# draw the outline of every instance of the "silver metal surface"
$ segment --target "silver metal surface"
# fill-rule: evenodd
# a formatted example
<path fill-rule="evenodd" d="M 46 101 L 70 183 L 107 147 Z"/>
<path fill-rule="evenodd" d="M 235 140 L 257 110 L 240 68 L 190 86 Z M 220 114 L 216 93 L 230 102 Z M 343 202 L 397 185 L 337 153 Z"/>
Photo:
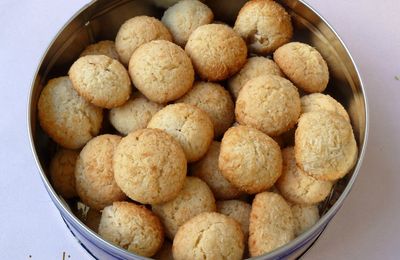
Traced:
<path fill-rule="evenodd" d="M 100 249 L 97 257 L 108 255 L 126 259 L 147 259 L 128 252 L 103 240 L 94 232 L 85 226 L 78 217 L 74 214 L 76 201 L 70 201 L 66 202 L 60 199 L 52 187 L 47 176 L 49 160 L 57 149 L 57 145 L 44 134 L 37 121 L 37 101 L 43 87 L 50 78 L 66 75 L 69 67 L 86 45 L 100 40 L 109 39 L 113 40 L 120 25 L 126 20 L 137 15 L 150 15 L 160 18 L 164 10 L 152 6 L 151 1 L 141 0 L 96 0 L 85 6 L 70 19 L 54 38 L 43 56 L 33 80 L 28 107 L 28 129 L 32 150 L 43 182 L 51 198 L 70 228 L 83 244 L 90 243 L 91 250 Z M 319 235 L 340 208 L 354 183 L 361 166 L 365 151 L 368 133 L 368 117 L 367 100 L 360 75 L 350 54 L 338 35 L 328 23 L 311 7 L 300 0 L 282 0 L 281 2 L 291 14 L 295 30 L 294 40 L 305 42 L 315 46 L 322 54 L 328 63 L 330 71 L 330 81 L 326 92 L 340 101 L 349 112 L 359 149 L 358 161 L 352 172 L 336 184 L 330 197 L 324 202 L 320 208 L 322 216 L 316 225 L 286 245 L 266 255 L 255 258 L 258 259 L 294 258 L 302 253 Z M 245 0 L 232 1 L 228 0 L 209 0 L 209 5 L 215 13 L 215 19 L 232 24 L 240 7 L 244 4 Z"/>

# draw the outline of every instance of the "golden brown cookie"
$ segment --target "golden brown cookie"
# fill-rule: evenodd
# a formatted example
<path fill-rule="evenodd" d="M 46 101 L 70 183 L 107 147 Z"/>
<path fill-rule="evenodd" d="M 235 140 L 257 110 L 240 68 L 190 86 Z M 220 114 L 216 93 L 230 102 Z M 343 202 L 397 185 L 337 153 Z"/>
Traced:
<path fill-rule="evenodd" d="M 306 95 L 301 98 L 301 103 L 302 113 L 305 113 L 315 111 L 324 110 L 336 113 L 342 116 L 350 123 L 350 119 L 348 113 L 340 103 L 330 96 L 325 94 L 318 93 L 314 93 L 312 94 Z"/>
<path fill-rule="evenodd" d="M 234 120 L 234 104 L 230 96 L 229 92 L 220 85 L 216 83 L 206 82 L 195 82 L 192 89 L 185 95 L 181 98 L 175 101 L 189 104 L 194 105 L 206 112 L 209 116 L 214 126 L 214 133 L 216 137 L 222 135 L 232 124 Z"/>
<path fill-rule="evenodd" d="M 69 75 L 74 89 L 84 98 L 89 102 L 97 106 L 107 108 L 111 108 L 119 106 L 125 103 L 129 98 L 131 91 L 131 83 L 128 73 L 122 64 L 116 60 L 104 55 L 85 55 L 74 62 L 69 71 Z"/>
<path fill-rule="evenodd" d="M 244 241 L 242 232 L 239 224 L 231 218 L 222 214 L 212 212 L 210 213 L 203 213 L 191 219 L 181 226 L 178 231 L 173 242 L 173 255 L 175 260 L 200 259 L 208 260 L 217 259 L 228 259 L 233 260 L 238 259 L 242 259 L 244 248 Z"/>
<path fill-rule="evenodd" d="M 267 135 L 253 128 L 244 126 L 238 126 L 228 129 L 222 140 L 219 158 L 219 168 L 226 179 L 236 187 L 245 192 L 252 194 L 258 193 L 266 190 L 270 188 L 280 176 L 282 171 L 282 157 L 279 145 L 271 138 Z"/>
<path fill-rule="evenodd" d="M 189 58 L 182 48 L 175 44 L 164 40 L 157 40 L 142 45 L 133 54 L 129 63 L 129 73 L 134 84 L 149 100 L 159 103 L 166 103 L 178 99 L 191 89 L 194 81 L 194 72 L 192 64 Z"/>
<path fill-rule="evenodd" d="M 294 204 L 290 206 L 293 214 L 295 226 L 294 233 L 295 231 L 295 236 L 298 236 L 313 226 L 319 219 L 320 218 L 318 208 L 316 205 L 302 205 Z"/>
<path fill-rule="evenodd" d="M 251 209 L 251 205 L 245 202 L 238 200 L 228 200 L 224 201 L 217 201 L 217 211 L 232 218 L 238 222 L 241 226 L 242 231 L 244 236 L 244 241 L 247 241 L 249 233 L 249 222 Z"/>
<path fill-rule="evenodd" d="M 156 255 L 153 256 L 154 259 L 161 260 L 175 260 L 173 259 L 172 248 L 172 244 L 170 241 L 166 240 L 164 240 L 164 242 L 162 246 L 159 251 L 158 251 Z"/>
<path fill-rule="evenodd" d="M 102 109 L 92 105 L 80 96 L 72 87 L 71 80 L 67 77 L 60 77 L 49 80 L 41 93 L 38 103 L 38 116 L 40 124 L 44 131 L 57 143 L 66 148 L 72 149 L 76 149 L 81 147 L 99 133 L 103 117 Z"/>
<path fill-rule="evenodd" d="M 99 235 L 106 240 L 131 252 L 147 257 L 153 256 L 162 246 L 164 238 L 163 228 L 158 218 L 149 210 L 144 207 L 128 202 L 114 202 L 112 206 L 105 207 L 102 213 L 99 228 Z"/>
<path fill-rule="evenodd" d="M 161 204 L 153 204 L 152 207 L 153 212 L 159 217 L 165 228 L 165 233 L 169 238 L 173 239 L 180 226 L 182 226 L 185 222 L 199 214 L 205 212 L 211 212 L 216 211 L 216 206 L 214 197 L 212 192 L 205 182 L 198 178 L 194 177 L 187 177 L 183 187 L 176 198 L 165 203 Z"/>
<path fill-rule="evenodd" d="M 115 152 L 113 159 L 114 176 L 118 185 L 129 198 L 144 204 L 151 204 L 162 203 L 173 199 L 178 195 L 183 186 L 186 175 L 187 167 L 187 163 L 184 152 L 177 141 L 167 133 L 158 129 L 142 129 L 131 133 L 122 139 Z"/>
<path fill-rule="evenodd" d="M 197 74 L 204 80 L 213 81 L 217 81 L 226 79 L 240 70 L 246 62 L 247 54 L 247 48 L 245 43 L 241 37 L 228 26 L 220 24 L 210 24 L 200 26 L 191 34 L 187 43 L 185 49 L 192 61 Z"/>
<path fill-rule="evenodd" d="M 82 56 L 91 55 L 104 55 L 114 59 L 119 60 L 119 58 L 118 54 L 116 50 L 115 44 L 113 41 L 105 40 L 104 41 L 100 41 L 96 43 L 88 45 L 83 51 L 80 55 L 82 58 Z"/>
<path fill-rule="evenodd" d="M 293 34 L 293 29 L 290 16 L 280 4 L 270 0 L 250 0 L 241 9 L 238 15 L 235 23 L 234 30 L 244 38 L 248 45 L 250 51 L 259 54 L 269 54 L 282 45 L 290 41 Z"/>
<path fill-rule="evenodd" d="M 274 52 L 273 58 L 286 76 L 298 87 L 307 92 L 313 93 L 314 92 L 323 92 L 328 84 L 329 78 L 329 73 L 327 63 L 316 49 L 304 43 L 296 42 L 292 42 L 282 46 Z"/>
<path fill-rule="evenodd" d="M 343 177 L 352 169 L 356 162 L 357 158 L 357 144 L 355 140 L 352 128 L 349 122 L 343 117 L 334 113 L 326 111 L 307 112 L 301 116 L 295 134 L 295 156 L 297 164 L 302 170 L 314 177 L 321 180 L 333 181 Z"/>
<path fill-rule="evenodd" d="M 301 106 L 300 97 L 296 87 L 290 81 L 278 76 L 270 75 L 258 77 L 248 81 L 239 93 L 236 103 L 235 111 L 236 119 L 241 125 L 247 125 L 255 128 L 271 136 L 277 136 L 291 129 L 296 123 L 301 111 Z"/>
<path fill-rule="evenodd" d="M 281 195 L 270 192 L 264 192 L 256 195 L 253 201 L 250 217 L 249 232 L 249 247 L 250 255 L 253 257 L 262 255 L 272 251 L 284 245 L 292 240 L 295 236 L 294 232 L 295 224 L 291 208 Z"/>
<path fill-rule="evenodd" d="M 76 190 L 83 203 L 93 209 L 100 210 L 116 201 L 121 201 L 126 199 L 125 195 L 117 185 L 114 179 L 114 175 L 112 159 L 116 148 L 122 138 L 115 135 L 106 134 L 94 138 L 86 144 L 80 153 L 76 165 L 75 170 Z"/>
<path fill-rule="evenodd" d="M 186 155 L 188 162 L 193 162 L 198 160 L 205 155 L 212 141 L 214 132 L 213 125 L 207 113 L 200 109 L 192 105 L 181 103 L 172 104 L 165 107 L 154 115 L 148 124 L 148 128 L 155 128 L 163 130 L 172 136 L 178 141 Z"/>
<path fill-rule="evenodd" d="M 115 41 L 116 49 L 119 55 L 120 59 L 123 64 L 128 65 L 130 59 L 135 50 L 143 44 L 147 43 L 154 40 L 163 40 L 172 41 L 172 37 L 170 33 L 166 27 L 157 19 L 153 17 L 145 16 L 136 16 L 124 22 L 120 28 L 117 34 Z"/>

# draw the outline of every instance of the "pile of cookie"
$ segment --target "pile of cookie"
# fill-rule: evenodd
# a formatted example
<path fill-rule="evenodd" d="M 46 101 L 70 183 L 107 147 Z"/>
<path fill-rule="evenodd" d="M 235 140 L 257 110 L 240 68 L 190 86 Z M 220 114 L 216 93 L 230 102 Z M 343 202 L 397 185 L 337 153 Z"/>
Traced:
<path fill-rule="evenodd" d="M 357 160 L 357 146 L 348 114 L 341 104 L 324 92 L 329 80 L 327 63 L 316 49 L 304 43 L 290 42 L 293 32 L 290 16 L 282 6 L 271 0 L 253 0 L 246 3 L 240 11 L 233 28 L 221 23 L 213 23 L 213 12 L 198 0 L 182 0 L 167 9 L 161 20 L 146 16 L 132 17 L 121 26 L 114 42 L 102 41 L 88 46 L 70 68 L 67 76 L 51 79 L 43 89 L 38 102 L 38 115 L 41 127 L 60 147 L 50 163 L 49 172 L 54 189 L 65 199 L 79 198 L 88 210 L 83 218 L 84 222 L 106 240 L 139 255 L 164 259 L 237 259 L 265 254 L 286 244 L 315 224 L 319 218 L 318 205 L 328 197 L 335 182 L 351 170 Z"/>

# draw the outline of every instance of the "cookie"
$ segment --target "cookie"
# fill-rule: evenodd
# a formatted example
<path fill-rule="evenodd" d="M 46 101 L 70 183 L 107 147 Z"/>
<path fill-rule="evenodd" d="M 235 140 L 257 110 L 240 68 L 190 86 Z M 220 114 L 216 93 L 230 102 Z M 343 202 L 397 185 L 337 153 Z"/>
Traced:
<path fill-rule="evenodd" d="M 301 110 L 301 106 L 300 97 L 296 87 L 290 81 L 278 76 L 270 75 L 254 78 L 248 81 L 239 93 L 236 103 L 235 112 L 236 120 L 242 125 L 247 125 L 255 128 L 271 136 L 277 136 L 291 129 L 296 123 L 299 117 Z"/>
<path fill-rule="evenodd" d="M 155 128 L 163 130 L 172 136 L 178 141 L 186 155 L 188 162 L 193 162 L 198 160 L 205 155 L 213 139 L 214 130 L 212 122 L 206 112 L 192 105 L 181 103 L 172 104 L 165 107 L 154 115 L 148 124 L 148 128 Z"/>
<path fill-rule="evenodd" d="M 247 56 L 247 50 L 246 45 L 242 38 L 231 28 L 228 26 L 220 24 L 209 24 L 200 26 L 191 34 L 187 43 L 185 49 L 192 61 L 197 74 L 204 80 L 211 81 L 217 81 L 226 79 L 238 72 L 245 64 Z"/>
<path fill-rule="evenodd" d="M 318 180 L 310 176 L 306 173 L 301 170 L 296 164 L 295 156 L 293 147 L 288 147 L 282 150 L 283 162 L 283 169 L 282 174 L 275 184 L 278 189 L 283 197 L 289 201 L 298 204 L 303 204 L 310 205 L 318 203 L 322 201 L 330 194 L 332 187 L 332 182 L 328 181 Z"/>
<path fill-rule="evenodd" d="M 214 126 L 214 135 L 217 137 L 223 134 L 232 124 L 234 120 L 234 104 L 230 96 L 229 92 L 220 85 L 216 83 L 206 82 L 195 82 L 192 89 L 185 95 L 181 98 L 175 101 L 189 104 L 194 105 L 206 112 L 209 116 Z"/>
<path fill-rule="evenodd" d="M 198 177 L 207 183 L 216 198 L 221 200 L 237 198 L 243 193 L 230 183 L 222 174 L 218 167 L 218 161 L 220 150 L 221 142 L 213 141 L 210 146 L 205 156 L 199 161 L 193 164 L 190 169 L 192 175 Z"/>
<path fill-rule="evenodd" d="M 130 100 L 123 105 L 122 106 L 111 109 L 109 113 L 109 118 L 111 123 L 116 130 L 124 135 L 126 135 L 134 131 L 141 129 L 146 128 L 148 123 L 154 114 L 163 108 L 163 105 L 153 102 L 149 100 L 139 92 L 135 92 L 132 96 Z"/>
<path fill-rule="evenodd" d="M 250 80 L 257 77 L 266 75 L 270 75 L 283 76 L 283 74 L 276 63 L 272 60 L 268 58 L 262 57 L 253 57 L 249 58 L 243 68 L 236 74 L 228 80 L 228 88 L 234 99 L 236 100 L 240 91 L 245 84 Z"/>
<path fill-rule="evenodd" d="M 301 107 L 302 113 L 305 113 L 315 111 L 324 110 L 332 112 L 338 114 L 342 116 L 349 122 L 351 121 L 347 112 L 342 105 L 333 98 L 330 96 L 326 94 L 317 93 L 313 93 L 313 94 L 306 95 L 301 98 Z"/>
<path fill-rule="evenodd" d="M 295 134 L 295 156 L 297 164 L 303 171 L 317 179 L 322 180 L 333 181 L 343 177 L 352 169 L 356 162 L 358 150 L 351 125 L 342 116 L 326 111 L 307 112 L 301 116 Z"/>
<path fill-rule="evenodd" d="M 253 0 L 247 2 L 241 9 L 236 19 L 234 30 L 243 37 L 247 43 L 248 47 L 251 52 L 263 55 L 272 53 L 276 49 L 286 43 L 289 42 L 293 34 L 293 29 L 290 16 L 280 4 L 270 0 Z"/>
<path fill-rule="evenodd" d="M 178 231 L 173 242 L 173 255 L 175 260 L 200 259 L 210 260 L 213 259 L 228 259 L 233 260 L 238 259 L 242 259 L 244 248 L 244 241 L 242 232 L 239 224 L 231 218 L 222 214 L 213 212 L 211 213 L 203 213 L 191 219 L 181 226 Z"/>
<path fill-rule="evenodd" d="M 76 188 L 77 192 L 83 203 L 93 209 L 100 210 L 116 201 L 126 200 L 126 196 L 117 185 L 114 179 L 114 175 L 112 158 L 117 146 L 122 138 L 115 135 L 106 134 L 94 138 L 86 144 L 80 153 L 76 163 L 75 172 Z"/>
<path fill-rule="evenodd" d="M 275 61 L 283 72 L 296 86 L 309 93 L 319 92 L 323 92 L 327 86 L 329 79 L 329 73 L 327 63 L 316 49 L 307 44 L 298 42 L 292 42 L 282 46 L 274 52 L 273 57 Z"/>
<path fill-rule="evenodd" d="M 249 222 L 251 209 L 251 205 L 245 202 L 238 200 L 227 200 L 225 201 L 217 201 L 217 211 L 232 218 L 237 221 L 240 225 L 244 236 L 244 241 L 247 241 L 249 232 Z"/>
<path fill-rule="evenodd" d="M 99 228 L 99 235 L 108 241 L 129 251 L 142 256 L 149 257 L 153 256 L 162 246 L 164 238 L 163 228 L 158 218 L 149 210 L 144 207 L 128 202 L 116 202 L 111 206 L 106 207 L 102 212 Z"/>
<path fill-rule="evenodd" d="M 205 182 L 198 178 L 194 177 L 187 177 L 183 187 L 176 198 L 165 203 L 161 204 L 153 204 L 152 207 L 153 212 L 159 217 L 165 228 L 165 233 L 169 238 L 173 239 L 180 226 L 182 226 L 185 222 L 199 214 L 205 212 L 211 212 L 216 211 L 216 206 L 214 197 L 212 192 Z"/>
<path fill-rule="evenodd" d="M 302 205 L 294 204 L 290 206 L 293 214 L 295 226 L 294 232 L 295 236 L 299 236 L 313 226 L 319 219 L 320 218 L 318 208 L 316 205 Z"/>
<path fill-rule="evenodd" d="M 292 240 L 295 236 L 294 232 L 295 226 L 294 218 L 290 207 L 283 197 L 278 194 L 270 192 L 264 192 L 256 195 L 253 201 L 250 215 L 249 234 L 249 252 L 252 257 L 259 256 L 270 252 L 284 245 Z"/>
<path fill-rule="evenodd" d="M 76 149 L 80 148 L 84 145 L 91 139 L 98 134 L 100 129 L 103 118 L 102 109 L 91 104 L 79 95 L 72 87 L 71 80 L 67 77 L 60 77 L 49 80 L 40 95 L 38 103 L 38 116 L 41 127 L 55 142 L 64 147 L 70 149 Z"/>
<path fill-rule="evenodd" d="M 222 138 L 221 147 L 219 158 L 219 168 L 226 179 L 237 188 L 247 193 L 252 194 L 258 193 L 266 190 L 270 188 L 280 176 L 282 171 L 282 157 L 280 147 L 273 139 L 261 132 L 253 128 L 244 126 L 237 126 L 229 129 Z"/>
<path fill-rule="evenodd" d="M 153 17 L 145 16 L 136 16 L 124 22 L 120 28 L 117 34 L 115 41 L 115 46 L 121 61 L 123 64 L 128 65 L 131 57 L 135 50 L 143 44 L 147 43 L 154 40 L 163 40 L 172 41 L 172 37 L 170 33 L 166 27 L 157 19 Z"/>
<path fill-rule="evenodd" d="M 164 240 L 164 242 L 161 248 L 153 257 L 154 259 L 163 260 L 175 260 L 173 259 L 172 248 L 172 244 L 170 241 L 166 240 Z"/>
<path fill-rule="evenodd" d="M 187 167 L 187 163 L 184 152 L 177 141 L 168 134 L 163 131 L 156 129 L 142 129 L 131 133 L 122 139 L 114 154 L 113 160 L 114 176 L 117 184 L 128 197 L 143 204 L 153 204 L 162 203 L 173 199 L 178 195 L 183 186 L 186 175 Z"/>
<path fill-rule="evenodd" d="M 125 68 L 120 62 L 105 55 L 85 55 L 74 62 L 69 71 L 69 75 L 74 89 L 84 98 L 89 102 L 97 106 L 110 109 L 124 104 L 129 98 L 131 91 L 131 84 L 129 76 Z"/>
<path fill-rule="evenodd" d="M 67 199 L 72 198 L 77 196 L 75 185 L 75 177 L 74 173 L 76 161 L 79 155 L 79 151 L 64 149 L 59 149 L 52 159 L 49 167 L 50 179 L 53 187 L 56 192 L 64 198 Z"/>
<path fill-rule="evenodd" d="M 197 28 L 202 25 L 208 24 L 212 22 L 213 18 L 213 14 L 211 10 L 208 6 L 197 0 L 183 0 L 174 5 L 170 7 L 165 11 L 163 16 L 161 20 L 164 25 L 168 28 L 172 35 L 175 43 L 183 47 L 185 46 L 191 33 Z"/>
<path fill-rule="evenodd" d="M 178 99 L 191 89 L 194 81 L 194 71 L 191 61 L 182 48 L 175 44 L 164 40 L 158 40 L 144 44 L 137 49 L 132 56 L 129 65 L 129 71 L 132 81 L 138 90 L 139 90 L 150 100 L 159 103 L 166 103 Z"/>
<path fill-rule="evenodd" d="M 119 60 L 119 58 L 118 54 L 116 50 L 115 44 L 113 41 L 105 40 L 104 41 L 100 41 L 96 43 L 88 45 L 83 51 L 80 55 L 80 57 L 88 55 L 104 55 L 114 59 Z"/>

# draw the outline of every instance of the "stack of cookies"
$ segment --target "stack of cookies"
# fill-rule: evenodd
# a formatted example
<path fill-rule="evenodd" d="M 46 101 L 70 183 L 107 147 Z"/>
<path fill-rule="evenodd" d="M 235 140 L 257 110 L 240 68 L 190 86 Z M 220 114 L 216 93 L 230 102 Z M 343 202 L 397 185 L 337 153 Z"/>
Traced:
<path fill-rule="evenodd" d="M 59 147 L 49 166 L 49 175 L 54 188 L 64 199 L 85 204 L 86 210 L 81 219 L 104 239 L 138 255 L 163 259 L 239 259 L 266 254 L 286 244 L 315 224 L 319 218 L 318 205 L 328 197 L 335 182 L 351 171 L 357 159 L 357 147 L 349 116 L 343 106 L 332 97 L 323 93 L 329 82 L 329 71 L 326 61 L 316 49 L 304 43 L 290 41 L 294 32 L 290 16 L 282 6 L 271 0 L 251 0 L 242 7 L 233 26 L 213 22 L 214 16 L 211 9 L 198 0 L 181 0 L 167 9 L 161 20 L 147 16 L 136 16 L 122 24 L 114 41 L 101 41 L 88 46 L 71 66 L 67 76 L 51 79 L 43 89 L 38 102 L 38 114 L 41 127 Z"/>

